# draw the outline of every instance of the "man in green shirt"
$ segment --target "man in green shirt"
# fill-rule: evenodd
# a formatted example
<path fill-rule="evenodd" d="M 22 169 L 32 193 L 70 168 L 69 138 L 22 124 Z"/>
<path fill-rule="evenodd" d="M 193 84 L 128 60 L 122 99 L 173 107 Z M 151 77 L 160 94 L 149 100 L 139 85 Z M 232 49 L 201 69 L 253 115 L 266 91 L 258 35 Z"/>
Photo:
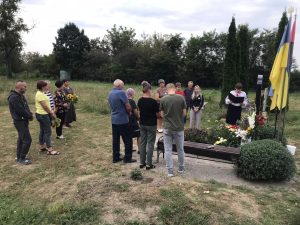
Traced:
<path fill-rule="evenodd" d="M 165 151 L 167 168 L 168 172 L 168 177 L 174 176 L 173 169 L 172 149 L 173 141 L 175 142 L 177 148 L 178 158 L 178 172 L 183 174 L 184 170 L 184 150 L 183 146 L 184 142 L 184 122 L 183 118 L 185 117 L 186 113 L 186 103 L 184 97 L 175 93 L 176 89 L 173 83 L 170 83 L 166 85 L 168 95 L 163 97 L 160 102 L 160 108 L 162 112 L 162 115 L 164 119 L 164 147 Z"/>

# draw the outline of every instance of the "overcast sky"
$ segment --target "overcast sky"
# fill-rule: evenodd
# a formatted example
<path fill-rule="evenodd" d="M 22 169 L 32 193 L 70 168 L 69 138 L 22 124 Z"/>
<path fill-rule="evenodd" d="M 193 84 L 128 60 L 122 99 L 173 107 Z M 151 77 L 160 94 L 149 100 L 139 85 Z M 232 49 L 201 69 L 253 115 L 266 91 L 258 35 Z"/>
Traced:
<path fill-rule="evenodd" d="M 26 44 L 25 51 L 35 51 L 44 54 L 48 54 L 52 52 L 53 44 L 58 29 L 63 27 L 67 22 L 74 22 L 80 29 L 84 29 L 85 33 L 89 38 L 102 37 L 106 34 L 106 30 L 112 28 L 114 24 L 135 28 L 138 39 L 142 33 L 151 34 L 155 32 L 166 34 L 173 33 L 181 33 L 184 37 L 189 38 L 191 34 L 196 35 L 201 35 L 203 31 L 210 31 L 216 29 L 217 32 L 227 32 L 233 14 L 236 19 L 236 24 L 249 24 L 250 28 L 269 29 L 277 27 L 283 11 L 288 7 L 292 6 L 300 11 L 300 0 L 194 0 L 22 0 L 20 15 L 29 26 L 35 25 L 34 29 L 27 34 L 23 34 L 23 39 Z M 300 23 L 298 18 L 298 24 L 294 52 L 298 64 L 300 67 Z"/>

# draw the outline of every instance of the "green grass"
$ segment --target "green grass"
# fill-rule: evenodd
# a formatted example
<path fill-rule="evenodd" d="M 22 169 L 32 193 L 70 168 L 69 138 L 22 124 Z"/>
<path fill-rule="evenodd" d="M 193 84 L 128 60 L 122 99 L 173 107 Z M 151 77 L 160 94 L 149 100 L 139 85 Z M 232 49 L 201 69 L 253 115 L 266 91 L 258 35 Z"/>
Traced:
<path fill-rule="evenodd" d="M 251 186 L 235 186 L 212 180 L 206 182 L 177 177 L 169 179 L 155 170 L 143 172 L 144 179 L 140 181 L 133 181 L 130 177 L 131 172 L 134 168 L 127 165 L 111 163 L 111 127 L 107 101 L 107 95 L 112 85 L 95 82 L 71 82 L 80 98 L 77 106 L 78 120 L 72 129 L 63 129 L 65 140 L 53 140 L 55 146 L 62 154 L 57 157 L 50 157 L 38 152 L 38 124 L 35 120 L 29 124 L 33 141 L 29 154 L 34 163 L 30 166 L 20 166 L 15 164 L 16 133 L 8 110 L 6 97 L 10 89 L 13 89 L 15 80 L 0 79 L 0 151 L 1 155 L 0 174 L 0 224 L 107 224 L 126 225 L 211 224 L 223 224 L 227 225 L 238 224 L 261 224 L 265 225 L 288 224 L 294 225 L 299 224 L 300 190 L 299 150 L 300 144 L 299 138 L 300 134 L 300 93 L 292 93 L 291 98 L 291 106 L 287 119 L 286 133 L 290 143 L 295 144 L 298 148 L 296 158 L 298 166 L 297 174 L 294 180 L 284 186 L 276 187 L 258 183 L 255 188 Z M 207 90 L 203 89 L 208 104 L 203 114 L 203 126 L 207 127 L 225 112 L 218 109 L 219 95 L 218 90 Z M 28 90 L 26 94 L 30 104 L 30 108 L 34 111 L 35 80 L 28 80 Z M 141 94 L 138 85 L 126 85 L 126 88 L 133 87 L 137 92 L 136 100 Z"/>

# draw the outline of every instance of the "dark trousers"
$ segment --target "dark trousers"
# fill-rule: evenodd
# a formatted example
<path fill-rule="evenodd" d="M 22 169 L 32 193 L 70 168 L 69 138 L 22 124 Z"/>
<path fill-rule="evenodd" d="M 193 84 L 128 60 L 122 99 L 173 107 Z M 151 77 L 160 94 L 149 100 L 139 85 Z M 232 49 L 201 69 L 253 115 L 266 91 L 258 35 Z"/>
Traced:
<path fill-rule="evenodd" d="M 184 120 L 183 118 L 184 124 L 185 124 L 187 120 L 188 111 L 191 110 L 191 106 L 187 105 L 186 112 L 186 116 L 184 116 Z"/>
<path fill-rule="evenodd" d="M 46 144 L 46 147 L 50 147 L 52 146 L 51 141 L 51 132 L 52 134 L 51 127 L 51 123 L 50 116 L 47 114 L 43 115 L 41 114 L 37 114 L 36 112 L 36 117 L 39 122 L 40 126 L 39 140 L 39 144 L 42 145 Z"/>
<path fill-rule="evenodd" d="M 128 161 L 132 159 L 132 146 L 133 144 L 129 129 L 129 124 L 123 124 L 119 125 L 115 124 L 112 124 L 112 128 L 113 144 L 113 161 L 118 161 L 120 158 L 120 136 L 121 136 L 125 146 L 125 154 L 124 161 Z"/>
<path fill-rule="evenodd" d="M 62 131 L 63 125 L 65 121 L 65 112 L 61 113 L 56 113 L 57 118 L 59 118 L 61 120 L 60 125 L 59 127 L 56 127 L 56 132 L 57 136 L 61 136 L 62 135 Z"/>
<path fill-rule="evenodd" d="M 21 159 L 25 159 L 28 152 L 30 148 L 32 140 L 31 137 L 29 130 L 29 126 L 28 128 L 29 122 L 27 121 L 14 121 L 14 125 L 18 133 L 17 148 L 16 155 L 17 153 L 17 160 Z"/>

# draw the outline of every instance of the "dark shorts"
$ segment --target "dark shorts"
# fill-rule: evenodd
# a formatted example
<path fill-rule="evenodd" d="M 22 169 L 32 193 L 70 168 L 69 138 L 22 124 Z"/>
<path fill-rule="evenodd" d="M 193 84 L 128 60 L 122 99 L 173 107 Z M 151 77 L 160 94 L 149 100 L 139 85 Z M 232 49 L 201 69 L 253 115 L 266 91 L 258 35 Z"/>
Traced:
<path fill-rule="evenodd" d="M 130 127 L 130 136 L 133 138 L 140 137 L 140 128 L 138 127 Z"/>

